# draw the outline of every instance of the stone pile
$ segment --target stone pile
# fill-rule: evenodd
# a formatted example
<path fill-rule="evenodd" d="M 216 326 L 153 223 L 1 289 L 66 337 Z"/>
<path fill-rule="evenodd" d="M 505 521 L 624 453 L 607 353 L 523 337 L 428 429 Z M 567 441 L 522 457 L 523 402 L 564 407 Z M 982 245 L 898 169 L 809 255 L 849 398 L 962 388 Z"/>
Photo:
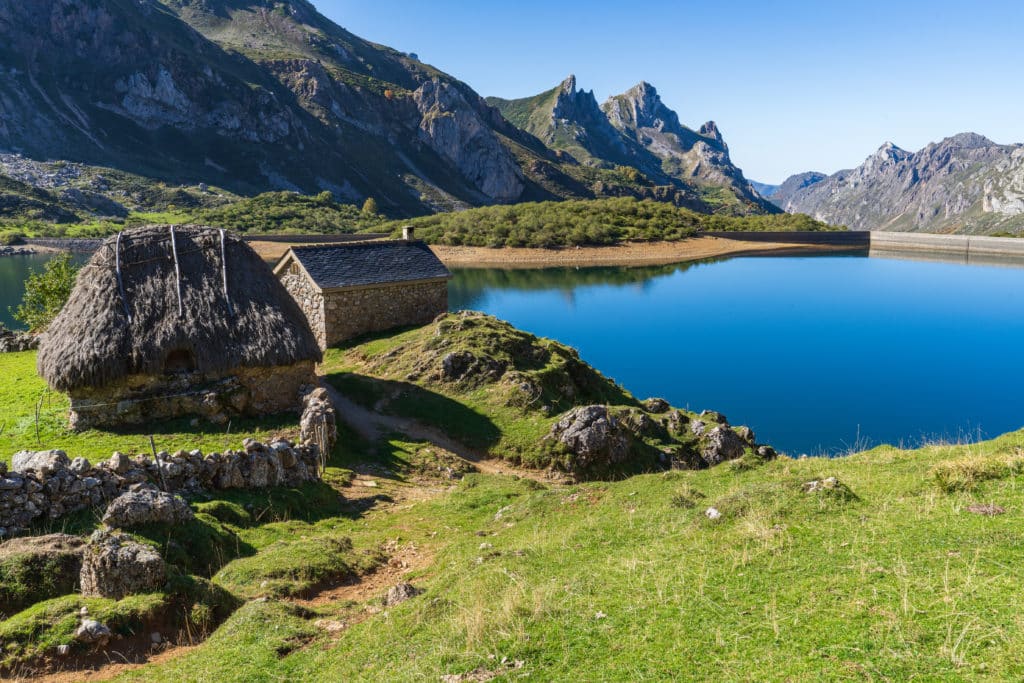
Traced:
<path fill-rule="evenodd" d="M 39 341 L 39 336 L 24 332 L 13 331 L 0 324 L 0 353 L 17 352 L 38 349 Z"/>
<path fill-rule="evenodd" d="M 322 454 L 329 455 L 337 440 L 337 421 L 335 409 L 330 401 L 327 391 L 321 387 L 309 392 L 303 399 L 303 411 L 300 422 L 300 440 L 305 443 L 315 443 L 319 448 Z"/>
<path fill-rule="evenodd" d="M 157 453 L 156 459 L 145 456 L 129 456 L 116 452 L 109 459 L 93 465 L 83 458 L 72 460 L 62 451 L 20 452 L 13 457 L 11 472 L 0 462 L 0 539 L 24 533 L 33 522 L 56 518 L 112 500 L 123 493 L 149 485 L 168 493 L 224 489 L 255 489 L 281 485 L 293 486 L 319 478 L 320 449 L 313 443 L 295 444 L 283 438 L 266 444 L 246 438 L 242 449 L 204 455 L 200 450 Z"/>
<path fill-rule="evenodd" d="M 7 246 L 0 246 L 0 256 L 8 256 L 31 255 L 36 253 L 36 251 L 29 247 Z"/>

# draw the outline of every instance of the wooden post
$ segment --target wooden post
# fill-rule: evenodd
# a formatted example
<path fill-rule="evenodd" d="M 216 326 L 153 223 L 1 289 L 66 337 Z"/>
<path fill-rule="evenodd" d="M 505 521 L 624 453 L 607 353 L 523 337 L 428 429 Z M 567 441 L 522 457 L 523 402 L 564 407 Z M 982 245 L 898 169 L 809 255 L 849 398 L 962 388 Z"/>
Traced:
<path fill-rule="evenodd" d="M 176 245 L 175 229 L 173 225 L 170 228 L 170 233 L 176 280 L 176 287 L 179 310 L 179 318 L 183 317 L 183 308 L 181 288 L 181 281 L 180 270 Z"/>

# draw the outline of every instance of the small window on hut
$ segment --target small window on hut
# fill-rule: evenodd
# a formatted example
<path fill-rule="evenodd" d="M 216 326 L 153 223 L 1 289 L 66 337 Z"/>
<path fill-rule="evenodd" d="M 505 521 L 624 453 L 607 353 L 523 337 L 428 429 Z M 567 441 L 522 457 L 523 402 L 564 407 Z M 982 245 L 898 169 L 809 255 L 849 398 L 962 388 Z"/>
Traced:
<path fill-rule="evenodd" d="M 196 370 L 196 364 L 194 356 L 191 351 L 183 349 L 177 349 L 170 352 L 167 356 L 164 362 L 164 374 L 178 374 L 192 372 Z"/>
<path fill-rule="evenodd" d="M 299 267 L 297 263 L 293 262 L 292 262 L 289 267 L 289 273 L 294 275 L 298 275 L 299 273 Z"/>

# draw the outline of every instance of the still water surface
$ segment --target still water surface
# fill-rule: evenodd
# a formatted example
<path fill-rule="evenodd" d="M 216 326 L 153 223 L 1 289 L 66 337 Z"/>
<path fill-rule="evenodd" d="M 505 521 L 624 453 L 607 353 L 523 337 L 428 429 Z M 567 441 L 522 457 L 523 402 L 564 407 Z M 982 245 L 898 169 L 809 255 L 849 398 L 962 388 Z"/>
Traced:
<path fill-rule="evenodd" d="M 6 256 L 0 257 L 0 323 L 11 329 L 19 329 L 23 327 L 12 318 L 10 309 L 16 307 L 21 302 L 24 292 L 24 283 L 31 271 L 42 272 L 44 265 L 53 256 L 51 252 L 30 255 L 18 256 Z M 82 264 L 88 259 L 88 255 L 76 254 L 72 258 L 76 264 Z"/>
<path fill-rule="evenodd" d="M 579 348 L 582 357 L 640 397 L 662 396 L 680 407 L 721 410 L 733 424 L 751 425 L 761 440 L 791 454 L 838 453 L 866 443 L 917 443 L 924 439 L 961 439 L 995 435 L 1024 426 L 1024 268 L 920 262 L 880 258 L 830 256 L 738 258 L 718 262 L 647 268 L 570 268 L 529 270 L 457 269 L 450 290 L 450 307 L 484 310 L 532 332 Z M 41 269 L 48 256 L 0 257 L 0 322 L 14 326 L 7 309 L 20 301 L 29 268 Z"/>
<path fill-rule="evenodd" d="M 651 268 L 565 268 L 522 271 L 462 269 L 455 272 L 449 307 L 484 310 L 527 330 L 579 348 L 582 357 L 640 397 L 661 396 L 678 406 L 723 411 L 733 424 L 751 425 L 760 440 L 791 454 L 830 454 L 873 443 L 917 443 L 924 439 L 961 439 L 995 435 L 1024 426 L 1024 269 L 847 256 L 737 258 L 718 262 Z"/>

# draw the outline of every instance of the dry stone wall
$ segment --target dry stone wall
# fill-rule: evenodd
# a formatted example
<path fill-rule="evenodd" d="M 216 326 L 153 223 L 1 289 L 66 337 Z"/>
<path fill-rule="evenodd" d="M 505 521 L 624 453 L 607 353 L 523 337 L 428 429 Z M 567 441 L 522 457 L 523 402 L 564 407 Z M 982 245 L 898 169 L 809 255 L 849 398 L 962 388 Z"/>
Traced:
<path fill-rule="evenodd" d="M 262 488 L 281 485 L 293 486 L 320 479 L 320 449 L 314 444 L 296 444 L 283 439 L 266 444 L 246 438 L 242 449 L 204 455 L 200 450 L 157 453 L 156 458 L 116 453 L 109 459 L 93 465 L 83 458 L 70 459 L 63 451 L 20 452 L 12 460 L 12 467 L 18 471 L 7 471 L 7 466 L 0 462 L 0 540 L 26 532 L 31 524 L 102 504 L 141 484 L 149 484 L 168 492 L 185 492 L 201 490 Z"/>

